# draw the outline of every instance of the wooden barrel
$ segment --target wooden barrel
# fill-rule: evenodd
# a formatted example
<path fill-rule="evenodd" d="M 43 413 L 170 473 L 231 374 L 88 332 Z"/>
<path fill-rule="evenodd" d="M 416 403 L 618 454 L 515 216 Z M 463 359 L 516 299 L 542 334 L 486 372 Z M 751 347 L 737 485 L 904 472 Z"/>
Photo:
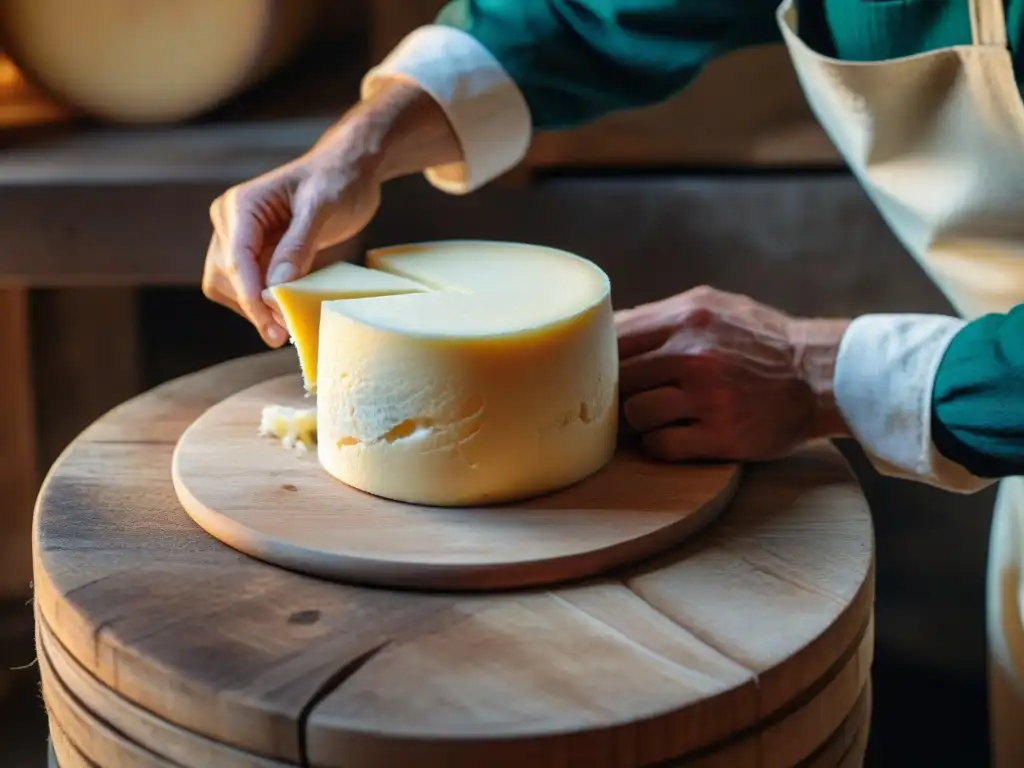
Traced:
<path fill-rule="evenodd" d="M 669 765 L 733 768 L 861 766 L 867 736 L 873 632 L 873 538 L 867 504 L 840 456 L 828 445 L 813 446 L 788 459 L 747 469 L 733 502 L 709 529 L 673 552 L 587 580 L 540 589 L 483 593 L 418 592 L 344 585 L 301 575 L 246 557 L 202 532 L 182 510 L 171 483 L 171 454 L 182 431 L 206 409 L 234 392 L 294 369 L 294 354 L 288 350 L 242 359 L 167 384 L 119 407 L 87 429 L 53 466 L 40 495 L 34 530 L 34 578 L 39 660 L 54 749 L 61 766 L 315 766 L 324 768 L 504 766 L 614 768 Z"/>

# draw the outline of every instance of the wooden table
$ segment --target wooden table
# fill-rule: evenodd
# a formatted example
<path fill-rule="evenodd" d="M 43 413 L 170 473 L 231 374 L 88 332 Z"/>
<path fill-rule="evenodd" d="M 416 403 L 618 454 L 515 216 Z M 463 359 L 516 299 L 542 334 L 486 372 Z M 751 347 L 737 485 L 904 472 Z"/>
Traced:
<path fill-rule="evenodd" d="M 34 575 L 40 664 L 55 750 L 62 766 L 402 766 L 637 766 L 659 764 L 770 768 L 860 766 L 869 723 L 874 581 L 873 531 L 866 503 L 842 460 L 829 445 L 814 446 L 785 461 L 749 468 L 733 503 L 713 529 L 677 551 L 587 582 L 516 593 L 462 595 L 359 588 L 305 577 L 246 558 L 201 532 L 181 510 L 170 483 L 170 454 L 183 429 L 206 408 L 245 386 L 294 370 L 294 355 L 288 350 L 239 360 L 169 383 L 123 405 L 88 428 L 54 466 L 40 496 L 34 531 Z"/>

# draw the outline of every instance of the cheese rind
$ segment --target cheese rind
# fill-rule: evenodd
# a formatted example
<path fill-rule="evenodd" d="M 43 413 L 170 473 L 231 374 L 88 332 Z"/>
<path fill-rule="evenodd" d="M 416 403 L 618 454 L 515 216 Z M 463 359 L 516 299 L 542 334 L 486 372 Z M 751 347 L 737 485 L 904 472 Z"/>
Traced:
<path fill-rule="evenodd" d="M 324 303 L 321 315 L 318 384 L 318 456 L 323 467 L 336 478 L 369 493 L 405 502 L 450 506 L 505 502 L 546 493 L 578 481 L 603 467 L 615 451 L 617 427 L 618 357 L 608 278 L 595 264 L 564 252 L 535 246 L 465 241 L 389 249 L 368 254 L 367 264 L 395 272 L 437 289 L 433 292 Z"/>
<path fill-rule="evenodd" d="M 316 391 L 320 318 L 322 302 L 348 298 L 361 298 L 419 292 L 429 290 L 418 283 L 386 272 L 368 269 L 345 262 L 338 262 L 297 280 L 271 287 L 269 293 L 280 310 L 298 354 L 306 391 L 312 393 Z"/>

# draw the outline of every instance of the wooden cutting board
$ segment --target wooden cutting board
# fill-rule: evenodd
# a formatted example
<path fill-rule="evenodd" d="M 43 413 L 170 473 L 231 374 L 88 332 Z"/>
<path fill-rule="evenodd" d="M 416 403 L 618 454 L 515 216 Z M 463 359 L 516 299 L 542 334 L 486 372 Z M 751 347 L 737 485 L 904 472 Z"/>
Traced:
<path fill-rule="evenodd" d="M 474 590 L 531 586 L 589 576 L 657 553 L 697 533 L 720 513 L 735 489 L 741 469 L 735 464 L 683 466 L 658 463 L 623 448 L 604 470 L 560 492 L 514 504 L 467 508 L 438 508 L 401 503 L 366 494 L 335 479 L 322 469 L 314 452 L 298 453 L 256 433 L 262 408 L 270 403 L 309 408 L 298 375 L 266 380 L 211 407 L 184 432 L 175 452 L 172 471 L 175 489 L 185 509 L 195 522 L 218 540 L 253 557 L 294 570 L 345 581 L 399 587 Z"/>

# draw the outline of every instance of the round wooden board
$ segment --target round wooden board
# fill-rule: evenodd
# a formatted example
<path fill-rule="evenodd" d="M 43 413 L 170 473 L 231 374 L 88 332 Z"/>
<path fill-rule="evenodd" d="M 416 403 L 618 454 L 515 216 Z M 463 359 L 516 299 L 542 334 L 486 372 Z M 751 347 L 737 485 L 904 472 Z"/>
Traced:
<path fill-rule="evenodd" d="M 654 559 L 588 581 L 520 592 L 443 594 L 362 587 L 319 580 L 248 558 L 204 533 L 181 510 L 170 477 L 171 454 L 184 429 L 206 409 L 245 387 L 294 370 L 294 353 L 288 351 L 235 361 L 164 385 L 106 414 L 69 447 L 47 477 L 37 506 L 34 535 L 34 583 L 37 608 L 63 648 L 90 674 L 132 704 L 176 726 L 262 757 L 323 768 L 422 765 L 443 749 L 446 767 L 627 768 L 697 756 L 792 715 L 845 670 L 869 627 L 873 600 L 873 541 L 868 505 L 841 457 L 829 445 L 811 446 L 789 459 L 749 468 L 727 511 L 704 534 Z M 387 759 L 394 754 L 411 755 L 407 762 Z"/>
<path fill-rule="evenodd" d="M 515 504 L 468 508 L 440 508 L 401 503 L 366 494 L 335 479 L 322 469 L 314 452 L 286 451 L 277 440 L 257 435 L 261 409 L 269 403 L 309 408 L 299 376 L 286 376 L 263 382 L 233 395 L 206 411 L 185 431 L 174 454 L 173 481 L 182 505 L 199 526 L 226 544 L 253 557 L 294 570 L 345 581 L 394 587 L 460 590 L 525 587 L 577 579 L 655 554 L 697 533 L 717 516 L 735 490 L 740 472 L 738 465 L 679 466 L 655 462 L 623 449 L 602 471 L 560 492 Z"/>

